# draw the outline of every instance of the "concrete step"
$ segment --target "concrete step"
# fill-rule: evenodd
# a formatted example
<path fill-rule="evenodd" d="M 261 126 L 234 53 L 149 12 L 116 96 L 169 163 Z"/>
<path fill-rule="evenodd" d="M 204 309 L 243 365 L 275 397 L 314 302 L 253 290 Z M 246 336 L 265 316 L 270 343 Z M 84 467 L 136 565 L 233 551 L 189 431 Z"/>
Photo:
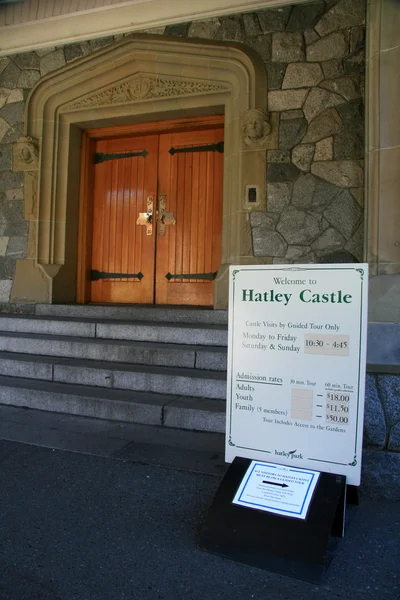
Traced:
<path fill-rule="evenodd" d="M 155 394 L 51 382 L 0 376 L 0 404 L 25 407 L 48 411 L 120 421 L 185 429 L 223 433 L 225 425 L 225 401 L 204 398 L 196 398 L 162 394 Z"/>
<path fill-rule="evenodd" d="M 179 367 L 202 370 L 225 371 L 227 363 L 227 348 L 222 346 L 203 346 L 154 342 L 103 339 L 93 338 L 78 338 L 70 336 L 62 336 L 0 332 L 0 351 L 49 356 L 63 357 L 146 365 Z"/>
<path fill-rule="evenodd" d="M 226 372 L 172 367 L 137 365 L 70 358 L 49 357 L 23 353 L 16 353 L 0 352 L 0 375 L 10 377 L 27 378 L 62 383 L 69 383 L 115 389 L 124 389 L 138 391 L 211 398 L 226 400 Z"/>
<path fill-rule="evenodd" d="M 105 305 L 99 304 L 77 305 L 37 304 L 34 309 L 35 315 L 54 317 L 66 317 L 123 320 L 134 321 L 146 321 L 153 322 L 214 324 L 227 325 L 228 319 L 228 310 L 223 310 L 203 309 L 188 307 L 173 307 L 137 305 Z"/>
<path fill-rule="evenodd" d="M 210 324 L 182 323 L 154 323 L 150 321 L 122 321 L 88 318 L 9 315 L 1 314 L 0 319 L 0 332 L 24 333 L 104 339 L 129 340 L 169 343 L 223 346 L 227 346 L 227 329 L 226 325 Z"/>

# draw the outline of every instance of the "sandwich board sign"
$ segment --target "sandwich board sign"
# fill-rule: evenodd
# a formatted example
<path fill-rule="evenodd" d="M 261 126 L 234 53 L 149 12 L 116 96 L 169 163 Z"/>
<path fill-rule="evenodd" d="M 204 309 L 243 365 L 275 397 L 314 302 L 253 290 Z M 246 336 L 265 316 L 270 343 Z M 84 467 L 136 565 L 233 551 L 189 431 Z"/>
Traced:
<path fill-rule="evenodd" d="M 255 265 L 230 267 L 229 327 L 226 444 L 226 461 L 231 462 L 238 457 L 313 471 L 344 475 L 348 484 L 360 485 L 363 430 L 366 352 L 368 264 L 304 265 Z"/>

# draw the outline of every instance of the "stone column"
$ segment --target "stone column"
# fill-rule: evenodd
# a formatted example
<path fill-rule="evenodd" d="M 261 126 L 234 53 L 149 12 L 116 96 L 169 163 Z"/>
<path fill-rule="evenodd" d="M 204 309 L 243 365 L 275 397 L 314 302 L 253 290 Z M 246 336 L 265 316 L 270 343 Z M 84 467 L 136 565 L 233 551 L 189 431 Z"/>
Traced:
<path fill-rule="evenodd" d="M 367 63 L 367 162 L 367 182 L 366 186 L 367 208 L 367 252 L 366 257 L 370 265 L 371 274 L 370 289 L 370 321 L 400 322 L 400 124 L 400 4 L 398 0 L 369 0 L 367 22 L 368 26 Z"/>

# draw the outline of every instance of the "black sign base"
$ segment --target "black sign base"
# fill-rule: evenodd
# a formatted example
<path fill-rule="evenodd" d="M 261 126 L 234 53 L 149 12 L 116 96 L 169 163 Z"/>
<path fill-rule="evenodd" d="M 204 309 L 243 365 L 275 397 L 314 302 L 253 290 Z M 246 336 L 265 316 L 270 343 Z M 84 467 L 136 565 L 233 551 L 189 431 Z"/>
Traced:
<path fill-rule="evenodd" d="M 335 544 L 331 536 L 343 537 L 346 499 L 346 477 L 339 475 L 321 473 L 305 520 L 282 516 L 233 504 L 232 500 L 251 462 L 249 459 L 235 458 L 219 487 L 199 536 L 198 548 L 237 561 L 313 583 L 320 583 L 324 573 L 332 558 Z"/>

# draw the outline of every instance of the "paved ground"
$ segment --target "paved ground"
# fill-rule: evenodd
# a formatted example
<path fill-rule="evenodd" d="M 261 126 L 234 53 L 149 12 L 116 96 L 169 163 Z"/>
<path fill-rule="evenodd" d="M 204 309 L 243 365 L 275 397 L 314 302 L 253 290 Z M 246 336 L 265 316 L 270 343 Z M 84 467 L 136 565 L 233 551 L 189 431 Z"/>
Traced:
<path fill-rule="evenodd" d="M 151 428 L 111 423 L 0 406 L 0 600 L 219 600 L 226 597 L 232 600 L 308 600 L 400 598 L 400 505 L 363 498 L 322 584 L 317 586 L 227 560 L 195 549 L 197 530 L 220 482 L 224 469 L 221 436 L 155 430 Z"/>

